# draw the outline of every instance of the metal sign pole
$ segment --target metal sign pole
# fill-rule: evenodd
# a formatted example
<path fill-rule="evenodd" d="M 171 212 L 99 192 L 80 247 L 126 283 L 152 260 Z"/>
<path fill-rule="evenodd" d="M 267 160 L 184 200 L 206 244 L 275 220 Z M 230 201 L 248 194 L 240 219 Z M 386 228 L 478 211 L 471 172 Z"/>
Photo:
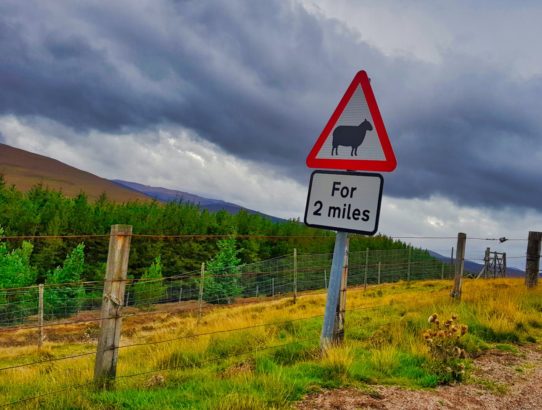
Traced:
<path fill-rule="evenodd" d="M 329 281 L 324 320 L 320 342 L 322 350 L 325 350 L 333 341 L 333 334 L 337 317 L 337 308 L 339 303 L 339 299 L 341 287 L 341 283 L 342 271 L 344 263 L 345 252 L 347 243 L 347 232 L 337 232 Z"/>

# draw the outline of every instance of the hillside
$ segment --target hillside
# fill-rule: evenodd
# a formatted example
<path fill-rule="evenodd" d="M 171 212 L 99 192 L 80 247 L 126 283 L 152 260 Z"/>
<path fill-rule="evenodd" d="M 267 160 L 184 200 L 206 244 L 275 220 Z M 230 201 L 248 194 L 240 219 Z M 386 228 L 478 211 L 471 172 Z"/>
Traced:
<path fill-rule="evenodd" d="M 169 189 L 160 187 L 155 187 L 127 181 L 119 180 L 113 180 L 113 182 L 123 187 L 128 188 L 141 193 L 159 201 L 166 202 L 180 201 L 195 204 L 202 208 L 212 212 L 223 210 L 232 214 L 236 214 L 242 210 L 246 211 L 250 214 L 254 214 L 266 217 L 276 222 L 284 220 L 282 219 L 264 214 L 260 212 L 245 208 L 236 204 L 217 199 L 211 199 L 182 191 Z"/>
<path fill-rule="evenodd" d="M 96 199 L 105 192 L 109 199 L 115 202 L 142 201 L 149 201 L 149 198 L 142 194 L 119 186 L 108 180 L 78 169 L 51 158 L 33 153 L 4 144 L 0 144 L 0 171 L 8 185 L 14 184 L 18 190 L 25 191 L 38 184 L 42 184 L 47 187 L 54 190 L 60 190 L 67 196 L 75 196 L 84 191 L 91 201 Z"/>

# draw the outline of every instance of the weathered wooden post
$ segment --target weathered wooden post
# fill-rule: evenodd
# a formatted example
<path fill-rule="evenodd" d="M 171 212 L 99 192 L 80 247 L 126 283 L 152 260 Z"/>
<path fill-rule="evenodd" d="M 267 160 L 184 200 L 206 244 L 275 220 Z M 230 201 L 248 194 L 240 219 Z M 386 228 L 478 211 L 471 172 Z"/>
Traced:
<path fill-rule="evenodd" d="M 489 278 L 490 272 L 490 249 L 488 246 L 485 251 L 484 258 L 484 263 L 483 274 L 482 274 L 484 278 Z"/>
<path fill-rule="evenodd" d="M 297 300 L 297 273 L 298 275 L 297 268 L 297 250 L 298 249 L 294 248 L 293 253 L 293 303 L 296 304 Z"/>
<path fill-rule="evenodd" d="M 409 245 L 408 251 L 409 249 L 408 256 L 407 274 L 407 282 L 410 282 L 411 270 L 411 259 L 412 249 Z"/>
<path fill-rule="evenodd" d="M 199 307 L 198 312 L 198 320 L 201 319 L 203 302 L 204 286 L 205 262 L 204 264 L 204 261 L 201 265 L 200 279 L 199 288 L 198 305 Z"/>
<path fill-rule="evenodd" d="M 529 231 L 528 240 L 526 260 L 525 279 L 525 283 L 527 288 L 532 288 L 538 286 L 538 278 L 540 270 L 540 260 L 541 250 L 542 236 L 542 232 Z"/>
<path fill-rule="evenodd" d="M 341 343 L 344 339 L 344 325 L 345 321 L 346 301 L 348 271 L 348 269 L 349 237 L 346 238 L 343 264 L 341 278 L 341 285 L 339 297 L 339 301 L 336 314 L 337 316 L 333 333 L 333 343 Z"/>
<path fill-rule="evenodd" d="M 38 324 L 39 328 L 38 345 L 38 349 L 41 349 L 44 341 L 44 330 L 43 326 L 44 322 L 44 304 L 43 300 L 44 296 L 44 285 L 39 283 L 38 290 Z"/>
<path fill-rule="evenodd" d="M 497 261 L 497 251 L 493 252 L 493 278 L 495 279 L 497 276 L 497 266 L 498 262 Z"/>
<path fill-rule="evenodd" d="M 378 283 L 380 286 L 381 282 L 381 261 L 379 261 L 378 264 Z"/>
<path fill-rule="evenodd" d="M 462 278 L 464 269 L 464 260 L 466 241 L 466 233 L 458 233 L 457 244 L 456 257 L 455 270 L 454 285 L 453 289 L 451 293 L 451 297 L 459 300 L 461 297 Z"/>
<path fill-rule="evenodd" d="M 272 295 L 273 299 L 275 295 L 275 280 L 276 279 L 272 278 Z"/>
<path fill-rule="evenodd" d="M 364 282 L 364 290 L 368 289 L 367 288 L 368 276 L 368 270 L 369 252 L 369 248 L 366 248 L 366 256 L 365 263 Z"/>
<path fill-rule="evenodd" d="M 101 319 L 94 373 L 94 382 L 98 387 L 109 388 L 112 384 L 116 376 L 116 368 L 122 321 L 121 310 L 123 306 L 132 230 L 132 225 L 112 225 L 111 230 L 105 280 L 104 285 L 101 313 Z"/>
<path fill-rule="evenodd" d="M 445 279 L 444 278 L 444 270 L 445 266 L 444 262 L 442 262 L 441 271 L 441 280 Z"/>

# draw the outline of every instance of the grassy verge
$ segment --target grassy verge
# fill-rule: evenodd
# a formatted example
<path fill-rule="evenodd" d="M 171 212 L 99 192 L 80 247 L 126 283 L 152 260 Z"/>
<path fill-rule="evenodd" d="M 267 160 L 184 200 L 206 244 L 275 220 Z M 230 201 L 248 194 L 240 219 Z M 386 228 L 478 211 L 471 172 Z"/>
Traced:
<path fill-rule="evenodd" d="M 92 378 L 94 355 L 0 371 L 0 404 L 64 389 L 65 390 L 17 405 L 22 408 L 145 409 L 163 408 L 232 409 L 288 408 L 308 392 L 349 385 L 361 387 L 374 383 L 394 384 L 414 388 L 429 388 L 438 384 L 438 377 L 428 367 L 429 351 L 422 335 L 428 327 L 427 318 L 434 312 L 443 317 L 457 314 L 461 322 L 470 326 L 462 344 L 471 357 L 490 347 L 511 351 L 520 343 L 535 343 L 542 338 L 541 290 L 526 291 L 521 280 L 465 281 L 462 302 L 454 302 L 448 296 L 451 285 L 447 280 L 389 284 L 367 289 L 350 289 L 347 298 L 346 340 L 343 346 L 333 348 L 321 356 L 318 344 L 325 299 L 325 294 L 300 296 L 296 305 L 287 299 L 214 309 L 205 314 L 199 324 L 196 317 L 185 314 L 165 314 L 132 324 L 126 320 L 119 357 L 118 378 L 114 390 L 107 392 L 95 391 L 88 383 Z M 0 349 L 0 367 L 88 352 L 95 350 L 93 338 L 86 342 L 49 343 L 40 354 L 31 345 Z M 69 389 L 76 383 L 84 386 Z"/>

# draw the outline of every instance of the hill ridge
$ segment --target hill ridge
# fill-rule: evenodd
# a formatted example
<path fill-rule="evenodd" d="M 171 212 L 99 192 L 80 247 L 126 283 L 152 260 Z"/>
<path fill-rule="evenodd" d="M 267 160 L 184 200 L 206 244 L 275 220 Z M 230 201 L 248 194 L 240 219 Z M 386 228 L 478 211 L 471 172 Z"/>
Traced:
<path fill-rule="evenodd" d="M 280 221 L 284 221 L 284 219 L 279 218 L 226 201 L 219 199 L 215 199 L 209 198 L 179 190 L 161 187 L 157 187 L 129 181 L 115 179 L 111 181 L 124 187 L 146 195 L 151 198 L 165 202 L 179 201 L 180 200 L 195 204 L 212 212 L 223 210 L 233 214 L 243 210 L 251 214 L 259 215 L 270 219 L 276 222 Z"/>
<path fill-rule="evenodd" d="M 1 143 L 0 144 L 0 172 L 7 184 L 14 185 L 21 191 L 27 191 L 36 185 L 40 184 L 51 189 L 60 191 L 67 196 L 75 196 L 83 192 L 92 200 L 98 199 L 101 194 L 105 193 L 109 199 L 116 202 L 141 201 L 149 201 L 148 197 L 140 193 L 118 186 L 107 179 L 69 165 L 56 159 Z"/>

